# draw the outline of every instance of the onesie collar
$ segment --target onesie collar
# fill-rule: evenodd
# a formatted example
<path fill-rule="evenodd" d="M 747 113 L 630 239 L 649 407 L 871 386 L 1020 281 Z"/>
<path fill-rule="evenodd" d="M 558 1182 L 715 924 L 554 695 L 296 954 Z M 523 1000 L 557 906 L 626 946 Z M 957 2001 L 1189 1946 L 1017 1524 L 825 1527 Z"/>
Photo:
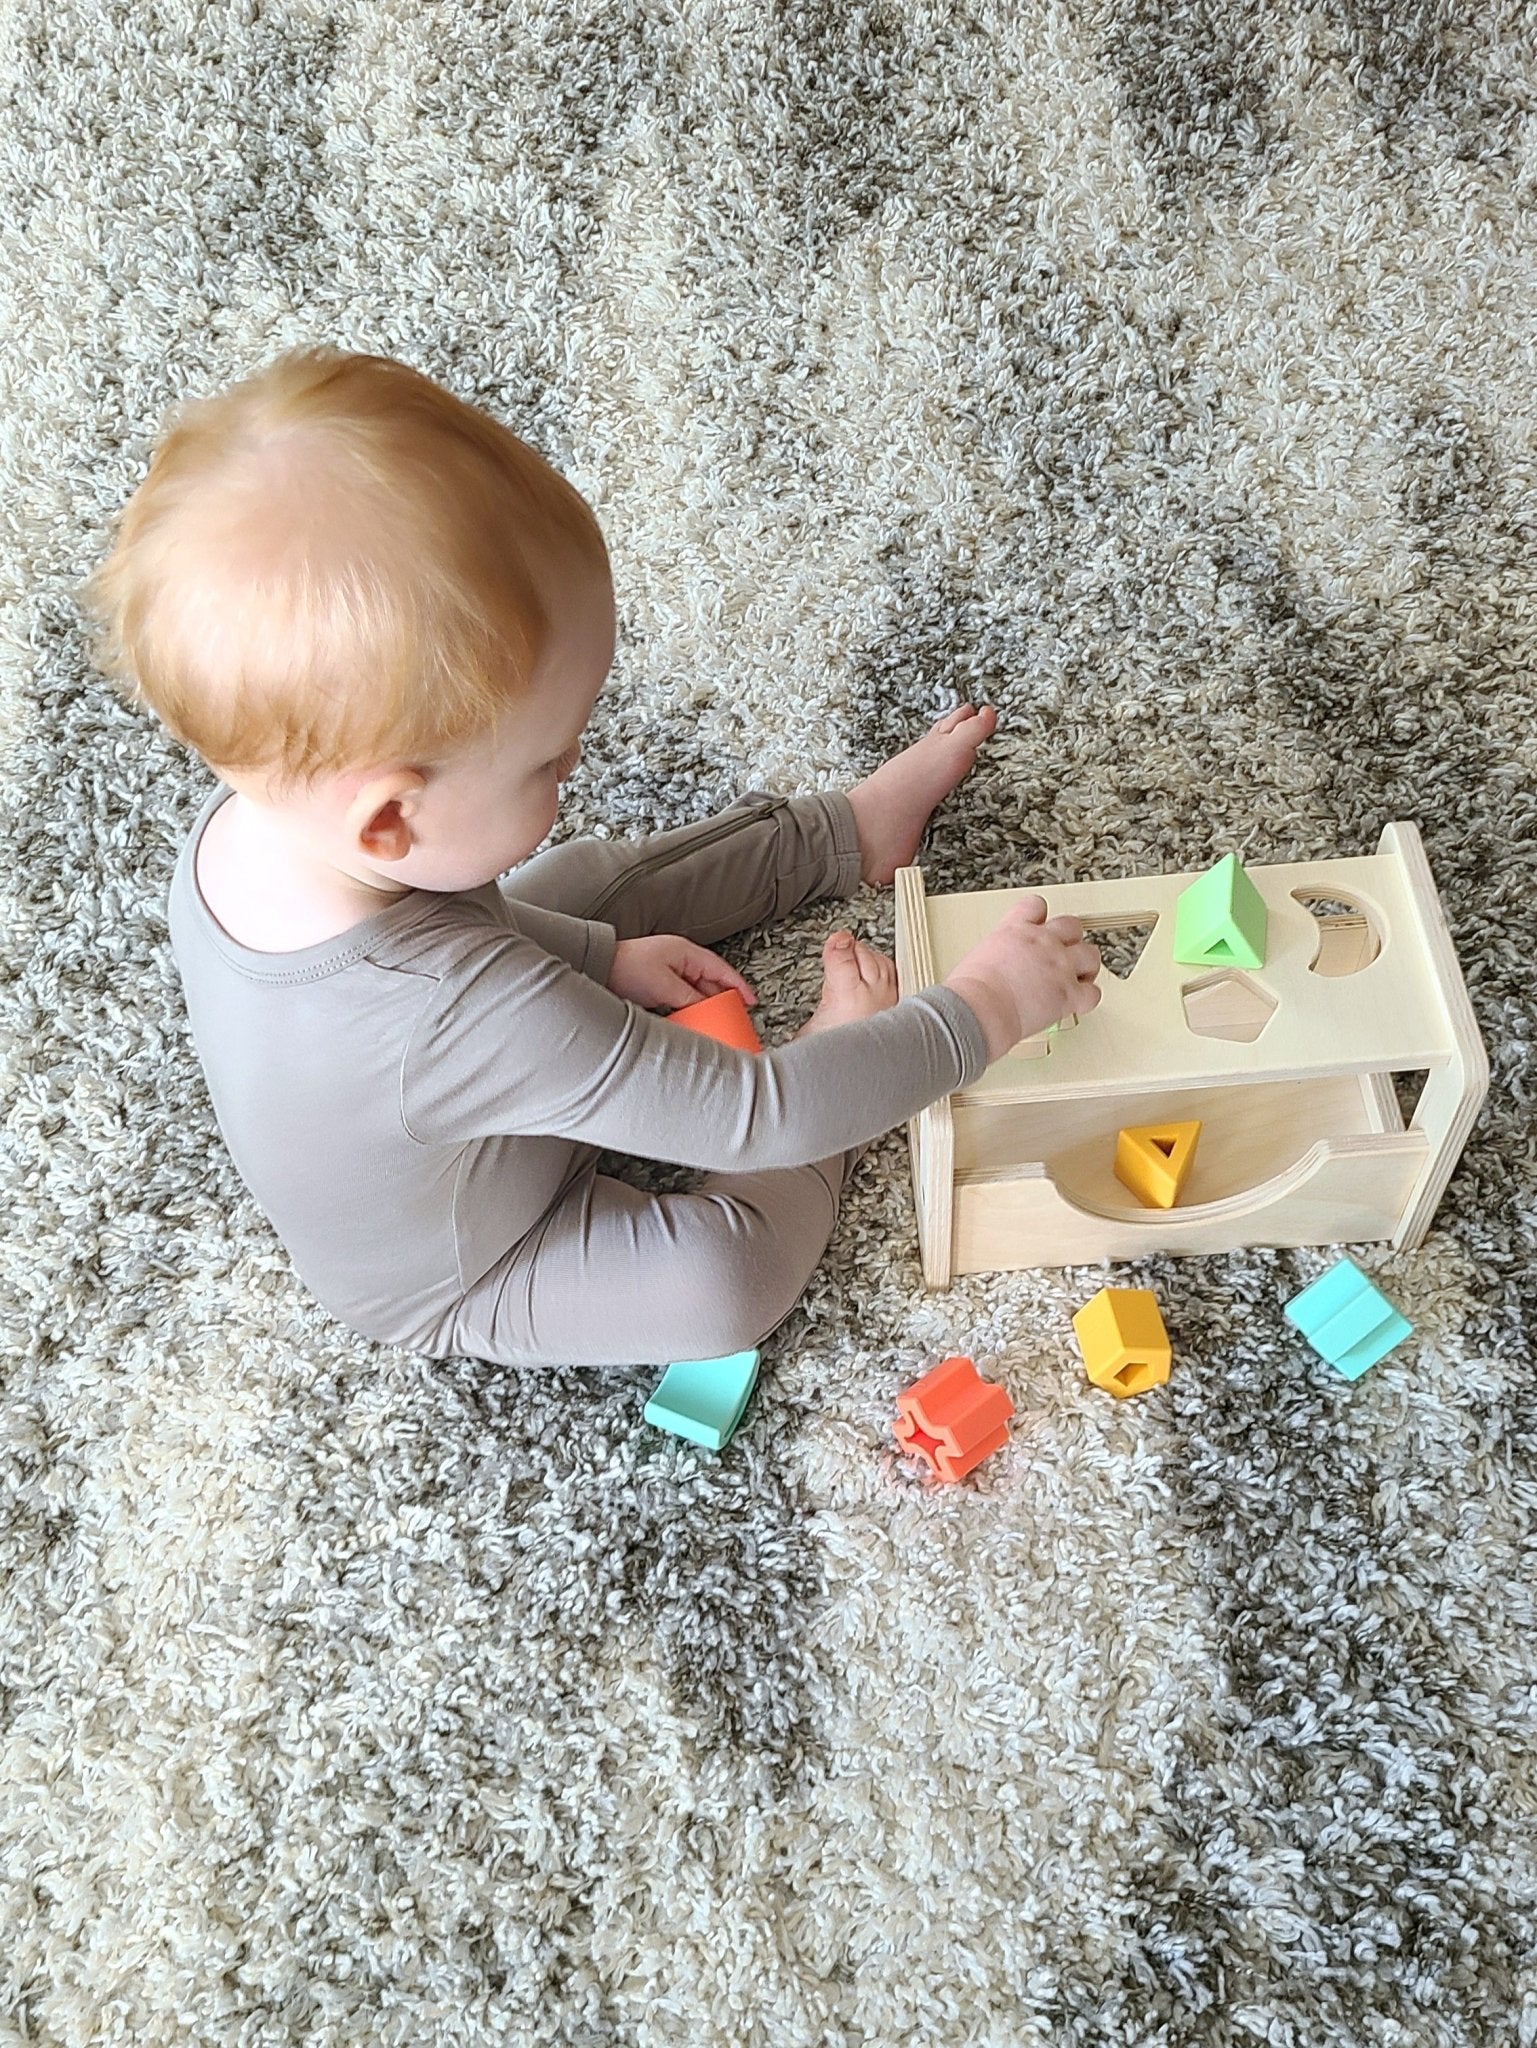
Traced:
<path fill-rule="evenodd" d="M 203 895 L 197 879 L 196 853 L 203 833 L 214 811 L 234 793 L 226 786 L 218 784 L 202 804 L 182 850 L 181 863 L 188 899 L 194 909 L 195 923 L 210 945 L 237 970 L 250 979 L 288 985 L 315 981 L 358 962 L 377 949 L 381 940 L 410 928 L 441 907 L 441 893 L 413 888 L 382 909 L 329 938 L 304 948 L 278 952 L 252 949 L 238 942 L 219 923 Z"/>

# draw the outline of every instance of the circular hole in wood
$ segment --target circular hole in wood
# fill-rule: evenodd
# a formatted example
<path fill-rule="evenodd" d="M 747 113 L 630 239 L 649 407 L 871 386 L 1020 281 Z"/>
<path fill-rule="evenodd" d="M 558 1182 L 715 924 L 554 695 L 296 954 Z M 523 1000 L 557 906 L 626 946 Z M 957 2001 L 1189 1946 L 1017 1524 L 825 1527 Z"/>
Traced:
<path fill-rule="evenodd" d="M 1313 973 L 1327 977 L 1339 977 L 1357 973 L 1377 959 L 1382 951 L 1381 934 L 1367 906 L 1357 898 L 1338 892 L 1307 888 L 1292 891 L 1294 899 L 1312 914 L 1317 928 L 1317 946 L 1309 968 Z"/>

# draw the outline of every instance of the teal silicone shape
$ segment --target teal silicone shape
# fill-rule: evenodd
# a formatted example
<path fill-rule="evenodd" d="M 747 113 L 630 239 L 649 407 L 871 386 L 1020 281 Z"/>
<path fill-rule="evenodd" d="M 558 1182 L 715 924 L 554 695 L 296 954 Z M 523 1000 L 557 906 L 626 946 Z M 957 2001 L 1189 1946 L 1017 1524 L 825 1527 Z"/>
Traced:
<path fill-rule="evenodd" d="M 1283 1314 L 1299 1329 L 1316 1352 L 1347 1379 L 1355 1380 L 1413 1332 L 1412 1326 L 1349 1259 L 1342 1259 L 1284 1307 Z"/>
<path fill-rule="evenodd" d="M 1256 969 L 1264 964 L 1269 916 L 1263 898 L 1234 853 L 1229 853 L 1180 893 L 1175 908 L 1174 957 L 1179 963 L 1207 967 L 1235 966 Z"/>
<path fill-rule="evenodd" d="M 740 1421 L 757 1378 L 761 1355 L 755 1348 L 722 1358 L 671 1363 L 644 1408 L 644 1419 L 653 1426 L 718 1451 L 728 1443 Z"/>

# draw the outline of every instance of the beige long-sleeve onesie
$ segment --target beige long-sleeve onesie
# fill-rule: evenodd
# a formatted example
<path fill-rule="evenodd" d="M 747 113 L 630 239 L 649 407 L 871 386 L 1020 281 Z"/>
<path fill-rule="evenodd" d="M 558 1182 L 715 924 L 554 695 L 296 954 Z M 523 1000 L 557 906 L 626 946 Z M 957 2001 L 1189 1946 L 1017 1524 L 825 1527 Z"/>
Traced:
<path fill-rule="evenodd" d="M 673 930 L 706 944 L 822 894 L 849 894 L 859 881 L 858 843 L 847 798 L 748 796 L 715 818 L 640 842 L 574 841 L 530 860 L 501 883 L 454 895 L 415 890 L 333 939 L 295 952 L 265 954 L 240 945 L 216 922 L 195 882 L 196 842 L 226 789 L 205 801 L 177 863 L 168 904 L 173 947 L 218 1123 L 238 1170 L 319 1302 L 360 1333 L 430 1352 L 509 1362 L 656 1362 L 720 1355 L 753 1344 L 793 1307 L 824 1248 L 851 1163 L 868 1141 L 983 1071 L 986 1045 L 974 1013 L 954 991 L 933 987 L 883 1013 L 751 1056 L 683 1031 L 605 987 L 617 937 Z M 708 1170 L 695 1193 L 647 1194 L 595 1169 L 604 1148 Z"/>

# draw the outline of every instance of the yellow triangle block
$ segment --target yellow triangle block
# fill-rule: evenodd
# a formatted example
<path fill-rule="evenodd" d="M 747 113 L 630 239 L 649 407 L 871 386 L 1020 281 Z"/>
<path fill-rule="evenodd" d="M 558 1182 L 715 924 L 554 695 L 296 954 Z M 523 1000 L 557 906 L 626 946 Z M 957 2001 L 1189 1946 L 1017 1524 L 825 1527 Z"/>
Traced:
<path fill-rule="evenodd" d="M 1197 1120 L 1123 1129 L 1118 1132 L 1114 1169 L 1117 1178 L 1146 1206 L 1164 1209 L 1175 1207 L 1193 1162 L 1202 1124 Z"/>

